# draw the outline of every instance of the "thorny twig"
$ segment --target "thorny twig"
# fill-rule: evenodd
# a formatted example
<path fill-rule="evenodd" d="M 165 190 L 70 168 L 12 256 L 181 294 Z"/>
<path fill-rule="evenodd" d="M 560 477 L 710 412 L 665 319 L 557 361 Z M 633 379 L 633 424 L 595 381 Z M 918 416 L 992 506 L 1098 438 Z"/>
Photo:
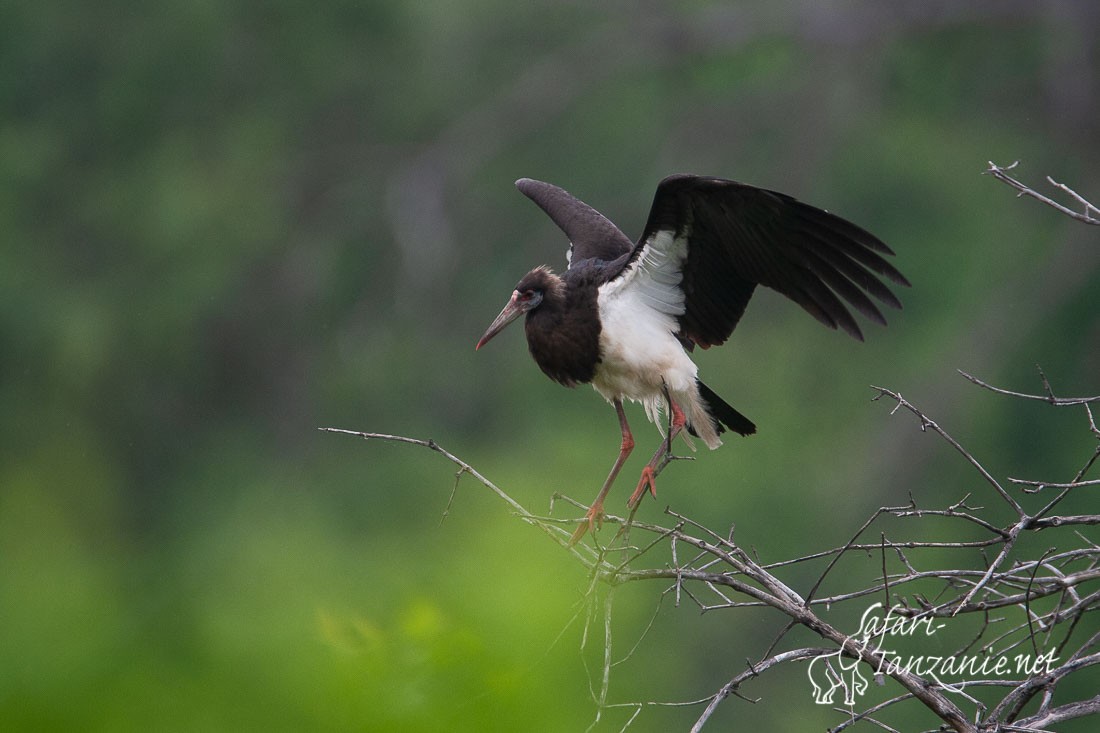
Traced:
<path fill-rule="evenodd" d="M 1085 477 L 1096 461 L 1089 459 L 1070 482 L 1043 484 L 1061 492 L 1036 511 L 1028 511 L 984 465 L 934 421 L 894 390 L 878 387 L 876 399 L 887 397 L 919 419 L 920 429 L 935 432 L 973 467 L 1014 519 L 1002 528 L 978 513 L 989 512 L 967 496 L 945 509 L 922 509 L 911 497 L 909 505 L 879 508 L 843 546 L 787 560 L 765 563 L 755 559 L 732 539 L 669 509 L 665 511 L 676 523 L 666 526 L 610 515 L 605 521 L 619 526 L 610 543 L 568 546 L 569 522 L 534 515 L 466 463 L 430 440 L 337 429 L 327 431 L 430 448 L 458 466 L 456 482 L 466 473 L 494 492 L 522 519 L 540 529 L 579 560 L 591 573 L 591 588 L 654 580 L 672 583 L 664 593 L 692 600 L 703 612 L 752 606 L 773 609 L 788 619 L 786 625 L 761 656 L 707 697 L 683 702 L 610 702 L 610 669 L 625 660 L 612 660 L 611 593 L 606 594 L 601 616 L 590 605 L 584 638 L 592 621 L 602 617 L 603 644 L 601 668 L 591 692 L 597 705 L 596 726 L 604 709 L 621 708 L 631 711 L 627 727 L 650 705 L 703 707 L 691 730 L 701 731 L 725 699 L 741 696 L 742 686 L 773 668 L 832 656 L 832 684 L 857 685 L 864 673 L 888 676 L 903 690 L 856 713 L 853 702 L 840 709 L 847 719 L 832 730 L 839 731 L 861 722 L 894 731 L 880 716 L 891 708 L 916 698 L 952 730 L 969 733 L 981 730 L 1028 731 L 1072 718 L 1100 714 L 1100 696 L 1051 706 L 1054 688 L 1079 670 L 1100 665 L 1100 632 L 1070 644 L 1083 619 L 1100 609 L 1100 546 L 1077 535 L 1074 527 L 1100 523 L 1097 515 L 1055 515 L 1054 510 L 1070 491 L 1098 483 Z M 835 608 L 858 599 L 875 599 L 895 617 L 921 623 L 972 615 L 980 619 L 979 629 L 959 654 L 981 642 L 978 652 L 990 658 L 1026 644 L 1032 658 L 1050 656 L 1046 667 L 1013 677 L 981 676 L 952 684 L 891 663 L 883 644 L 889 632 L 849 635 L 825 618 Z M 962 521 L 988 537 L 954 542 L 896 541 L 880 530 L 878 542 L 858 542 L 864 533 L 888 515 L 902 521 Z M 1057 547 L 1031 559 L 1018 555 L 1018 542 L 1026 533 L 1059 531 L 1064 531 Z M 832 571 L 843 557 L 875 552 L 877 580 L 845 574 L 840 581 Z M 827 565 L 804 596 L 775 574 L 825 560 Z M 776 649 L 794 627 L 805 627 L 826 642 L 826 647 Z M 990 710 L 965 691 L 966 687 L 1004 688 L 1006 692 Z M 666 544 L 673 549 L 670 565 L 646 568 L 639 563 Z M 817 595 L 827 578 L 849 585 L 854 577 L 859 587 Z M 974 568 L 974 553 L 998 547 L 995 558 Z M 1089 404 L 1056 398 L 1044 380 L 1047 402 L 1052 405 Z M 943 584 L 931 600 L 919 590 L 932 582 Z M 965 374 L 973 383 L 1007 396 L 1028 397 L 992 387 Z M 963 553 L 952 566 L 942 564 L 943 552 Z M 1023 715 L 1024 706 L 1037 695 L 1042 695 L 1039 708 Z M 652 540 L 631 545 L 630 532 L 651 536 Z M 958 695 L 973 714 L 966 714 L 953 697 Z M 1100 437 L 1090 411 L 1089 430 Z M 1068 547 L 1075 536 L 1084 541 L 1082 546 Z M 1009 621 L 1009 612 L 1021 614 L 1022 620 Z"/>
<path fill-rule="evenodd" d="M 1056 397 L 1042 369 L 1037 367 L 1044 389 L 1044 395 L 1029 394 L 996 387 L 985 382 L 961 370 L 957 370 L 963 377 L 975 384 L 996 393 L 1017 398 L 1042 401 L 1055 406 L 1069 406 L 1096 402 L 1100 402 L 1100 395 L 1088 397 L 1074 397 L 1070 398 Z"/>
<path fill-rule="evenodd" d="M 1080 222 L 1093 225 L 1100 225 L 1100 209 L 1066 185 L 1057 182 L 1047 175 L 1047 181 L 1053 186 L 1061 190 L 1072 198 L 1079 205 L 1083 208 L 1083 212 L 1077 212 L 1039 193 L 1008 174 L 1007 171 L 1014 169 L 1020 162 L 1016 161 L 1007 166 L 999 166 L 989 161 L 989 167 L 985 172 L 997 179 L 1007 184 L 1018 191 L 1018 196 L 1029 196 Z"/>

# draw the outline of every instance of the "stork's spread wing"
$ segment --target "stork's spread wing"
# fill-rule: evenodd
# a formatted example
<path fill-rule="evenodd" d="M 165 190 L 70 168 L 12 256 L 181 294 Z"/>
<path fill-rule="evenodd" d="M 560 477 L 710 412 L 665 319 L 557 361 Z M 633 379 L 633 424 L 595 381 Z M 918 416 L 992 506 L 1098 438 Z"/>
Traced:
<path fill-rule="evenodd" d="M 722 179 L 677 175 L 660 182 L 644 232 L 626 269 L 634 286 L 672 296 L 681 290 L 682 306 L 670 312 L 679 318 L 680 336 L 704 347 L 723 343 L 737 324 L 757 284 L 765 285 L 791 298 L 828 327 L 841 328 L 860 341 L 863 336 L 849 306 L 882 325 L 886 319 L 869 296 L 898 309 L 901 305 L 879 276 L 901 285 L 910 284 L 883 256 L 894 254 L 879 239 L 850 222 L 781 194 Z"/>
<path fill-rule="evenodd" d="M 575 260 L 597 259 L 607 261 L 614 260 L 634 249 L 634 244 L 616 225 L 601 214 L 560 187 L 532 179 L 524 178 L 516 181 L 517 188 L 545 211 L 554 222 L 569 238 L 571 245 L 568 257 L 570 264 Z"/>

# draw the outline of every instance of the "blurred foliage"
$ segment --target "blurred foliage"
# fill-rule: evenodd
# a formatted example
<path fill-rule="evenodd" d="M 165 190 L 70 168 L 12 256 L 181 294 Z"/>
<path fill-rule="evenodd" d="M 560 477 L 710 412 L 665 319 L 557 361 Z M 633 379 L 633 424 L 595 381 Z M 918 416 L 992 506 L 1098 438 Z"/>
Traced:
<path fill-rule="evenodd" d="M 517 329 L 475 356 L 472 345 L 521 275 L 534 264 L 564 265 L 564 237 L 510 186 L 520 175 L 547 179 L 567 187 L 637 234 L 656 181 L 675 170 L 726 176 L 788 192 L 852 218 L 889 241 L 914 285 L 901 312 L 860 346 L 826 331 L 782 299 L 760 294 L 728 348 L 699 355 L 708 383 L 760 424 L 761 434 L 665 472 L 660 501 L 718 528 L 736 521 L 741 539 L 772 559 L 829 547 L 882 504 L 950 502 L 981 486 L 946 450 L 869 400 L 871 382 L 902 390 L 999 473 L 1065 480 L 1090 450 L 1082 415 L 998 398 L 961 382 L 956 367 L 1019 390 L 1038 391 L 1037 362 L 1064 395 L 1100 390 L 1100 251 L 1095 234 L 979 175 L 987 162 L 1023 161 L 1019 174 L 1038 183 L 1046 173 L 1100 198 L 1097 7 L 1089 2 L 878 4 L 646 2 L 130 2 L 83 4 L 6 3 L 0 28 L 0 547 L 0 716 L 7 730 L 581 730 L 595 718 L 588 679 L 601 650 L 580 650 L 585 579 L 566 556 L 466 481 L 440 526 L 452 482 L 449 465 L 426 453 L 316 432 L 321 424 L 437 438 L 536 511 L 556 489 L 588 502 L 618 445 L 613 413 L 588 390 L 562 391 L 530 364 Z M 614 669 L 614 699 L 698 699 L 735 674 L 781 621 L 766 614 L 697 616 L 666 606 L 635 657 Z M 721 719 L 766 730 L 829 725 L 799 673 L 753 684 L 760 706 L 729 699 Z M 656 587 L 619 592 L 615 620 L 623 639 L 638 639 L 657 601 Z M 647 707 L 632 730 L 685 729 L 697 710 Z M 600 729 L 626 722 L 609 712 Z"/>

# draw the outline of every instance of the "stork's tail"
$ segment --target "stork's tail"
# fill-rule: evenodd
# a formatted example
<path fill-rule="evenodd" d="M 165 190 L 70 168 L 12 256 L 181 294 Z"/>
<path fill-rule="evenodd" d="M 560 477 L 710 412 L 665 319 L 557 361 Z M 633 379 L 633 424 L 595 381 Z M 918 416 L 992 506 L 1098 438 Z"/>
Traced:
<path fill-rule="evenodd" d="M 701 381 L 696 382 L 699 394 L 707 408 L 717 433 L 722 433 L 726 427 L 743 436 L 754 434 L 756 430 L 755 424 L 727 403 Z M 688 428 L 692 435 L 698 435 L 693 427 L 689 424 Z"/>

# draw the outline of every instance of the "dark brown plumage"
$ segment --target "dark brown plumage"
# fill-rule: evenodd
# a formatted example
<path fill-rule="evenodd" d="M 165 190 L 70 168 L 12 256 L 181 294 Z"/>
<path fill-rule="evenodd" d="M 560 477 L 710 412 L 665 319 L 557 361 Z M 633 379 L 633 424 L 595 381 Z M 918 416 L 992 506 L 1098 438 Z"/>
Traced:
<path fill-rule="evenodd" d="M 599 338 L 601 326 L 597 310 L 597 268 L 590 265 L 569 269 L 561 279 L 544 268 L 537 268 L 524 277 L 516 287 L 517 291 L 535 290 L 544 293 L 541 304 L 529 313 L 524 325 L 530 352 L 542 371 L 553 380 L 570 387 L 592 381 L 599 359 Z"/>

